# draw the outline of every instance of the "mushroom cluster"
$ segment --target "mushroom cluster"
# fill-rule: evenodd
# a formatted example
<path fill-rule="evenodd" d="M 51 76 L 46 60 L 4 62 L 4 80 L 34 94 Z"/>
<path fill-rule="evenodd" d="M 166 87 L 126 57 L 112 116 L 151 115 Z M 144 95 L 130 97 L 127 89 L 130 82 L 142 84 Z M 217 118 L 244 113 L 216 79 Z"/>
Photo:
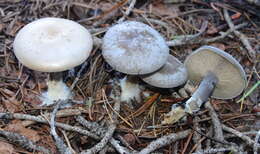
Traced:
<path fill-rule="evenodd" d="M 183 64 L 176 58 L 169 54 L 169 49 L 163 37 L 154 29 L 146 24 L 134 21 L 126 21 L 111 27 L 104 36 L 102 46 L 102 55 L 108 64 L 117 71 L 127 74 L 127 77 L 121 80 L 120 83 L 122 92 L 121 97 L 121 101 L 126 101 L 131 108 L 131 100 L 134 99 L 140 100 L 140 91 L 138 82 L 136 77 L 153 86 L 163 88 L 173 88 L 184 84 L 188 79 L 196 84 L 200 83 L 199 87 L 189 100 L 185 103 L 185 111 L 188 113 L 196 112 L 205 101 L 210 97 L 221 99 L 230 99 L 235 97 L 243 91 L 246 85 L 246 75 L 241 65 L 229 54 L 217 48 L 209 46 L 204 46 L 198 49 L 188 56 Z M 14 52 L 19 61 L 27 67 L 33 70 L 51 73 L 47 84 L 49 89 L 42 96 L 43 105 L 52 105 L 55 101 L 69 99 L 73 96 L 71 91 L 62 80 L 62 72 L 79 65 L 87 59 L 92 49 L 93 41 L 90 33 L 82 26 L 74 21 L 58 18 L 42 18 L 26 25 L 17 34 L 14 41 Z"/>
<path fill-rule="evenodd" d="M 134 77 L 130 77 L 131 75 L 140 76 L 141 79 L 150 84 L 157 87 L 166 88 L 170 88 L 178 86 L 186 82 L 187 76 L 187 72 L 183 64 L 174 57 L 169 55 L 169 49 L 163 37 L 156 30 L 149 26 L 145 24 L 139 22 L 133 21 L 127 21 L 122 23 L 115 25 L 108 30 L 105 35 L 103 39 L 102 54 L 107 63 L 113 68 L 118 71 L 124 73 L 128 75 L 125 79 L 121 80 L 121 88 L 122 92 L 121 97 L 121 101 L 126 101 L 131 107 L 130 101 L 134 98 L 138 100 L 140 98 L 140 94 L 139 85 L 132 81 Z"/>
<path fill-rule="evenodd" d="M 232 56 L 217 48 L 209 46 L 204 46 L 200 48 L 187 57 L 184 65 L 176 58 L 169 54 L 169 50 L 164 39 L 158 32 L 148 25 L 138 22 L 132 21 L 128 21 L 116 25 L 110 28 L 105 35 L 103 39 L 102 54 L 107 63 L 111 65 L 116 70 L 126 74 L 129 76 L 120 81 L 122 91 L 121 100 L 129 103 L 131 99 L 136 98 L 137 100 L 141 99 L 139 95 L 140 91 L 139 87 L 135 80 L 133 83 L 134 76 L 137 76 L 147 83 L 153 86 L 163 88 L 171 88 L 179 86 L 185 83 L 188 79 L 196 84 L 202 81 L 198 89 L 186 103 L 186 112 L 191 113 L 199 109 L 200 106 L 211 96 L 214 98 L 227 99 L 234 98 L 242 92 L 246 84 L 246 78 L 242 67 Z"/>
<path fill-rule="evenodd" d="M 47 83 L 49 89 L 44 93 L 42 95 L 42 105 L 50 105 L 59 100 L 64 100 L 69 99 L 73 96 L 70 90 L 62 80 L 62 72 L 69 69 L 79 65 L 85 61 L 88 57 L 92 49 L 93 41 L 90 33 L 84 27 L 77 23 L 73 21 L 65 19 L 57 18 L 43 18 L 28 24 L 21 29 L 16 36 L 13 45 L 15 54 L 18 60 L 25 66 L 35 71 L 48 72 L 51 74 Z"/>

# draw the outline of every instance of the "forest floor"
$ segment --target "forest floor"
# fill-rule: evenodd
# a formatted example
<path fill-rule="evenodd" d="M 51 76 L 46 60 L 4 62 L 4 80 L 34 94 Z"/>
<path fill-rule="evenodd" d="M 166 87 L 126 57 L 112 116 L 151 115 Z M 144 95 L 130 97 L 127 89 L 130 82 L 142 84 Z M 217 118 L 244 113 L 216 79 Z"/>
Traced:
<path fill-rule="evenodd" d="M 0 153 L 8 154 L 25 153 L 140 153 L 164 153 L 168 154 L 205 153 L 259 153 L 260 133 L 260 99 L 259 76 L 260 66 L 259 62 L 260 48 L 260 7 L 258 2 L 250 4 L 243 0 L 235 1 L 194 0 L 190 1 L 180 0 L 180 2 L 172 0 L 69 0 L 0 0 L 0 7 Z M 149 86 L 141 81 L 142 89 L 142 103 L 135 102 L 133 110 L 109 96 L 112 90 L 116 90 L 117 85 L 110 81 L 120 79 L 124 74 L 115 71 L 106 63 L 101 55 L 100 41 L 108 28 L 117 23 L 120 20 L 130 20 L 139 21 L 149 25 L 161 33 L 164 38 L 169 42 L 170 53 L 182 62 L 191 52 L 204 45 L 209 45 L 217 47 L 232 55 L 244 68 L 248 81 L 245 91 L 234 99 L 224 100 L 212 99 L 198 112 L 172 124 L 161 125 L 165 114 L 171 110 L 171 106 L 176 103 L 183 103 L 186 99 L 179 95 L 179 91 L 185 86 L 169 89 L 160 89 Z M 25 25 L 35 20 L 44 17 L 57 17 L 69 19 L 76 21 L 88 29 L 95 38 L 95 45 L 91 54 L 87 61 L 82 65 L 65 73 L 64 78 L 67 85 L 75 84 L 73 101 L 81 102 L 55 112 L 58 107 L 41 107 L 39 97 L 47 88 L 46 81 L 48 73 L 37 72 L 24 67 L 18 61 L 13 52 L 13 41 L 18 31 Z M 56 126 L 49 126 L 54 123 L 56 119 Z"/>

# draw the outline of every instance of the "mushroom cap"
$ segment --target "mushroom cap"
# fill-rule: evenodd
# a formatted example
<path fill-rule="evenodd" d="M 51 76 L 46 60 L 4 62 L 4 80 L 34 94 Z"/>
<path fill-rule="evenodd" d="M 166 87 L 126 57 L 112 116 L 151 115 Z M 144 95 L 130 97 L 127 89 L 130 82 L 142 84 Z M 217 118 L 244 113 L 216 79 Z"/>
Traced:
<path fill-rule="evenodd" d="M 141 79 L 147 83 L 153 86 L 163 88 L 171 88 L 179 86 L 183 84 L 187 81 L 188 75 L 187 70 L 183 64 L 176 58 L 174 56 L 170 55 L 166 63 L 162 68 L 155 72 L 147 75 L 144 75 L 140 76 Z"/>
<path fill-rule="evenodd" d="M 236 60 L 229 54 L 217 48 L 210 46 L 204 46 L 191 53 L 186 59 L 184 63 L 188 71 L 188 76 L 189 80 L 193 82 L 194 84 L 198 84 L 209 71 L 215 74 L 218 79 L 218 83 L 217 83 L 212 95 L 213 98 L 224 99 L 230 99 L 235 97 L 243 91 L 246 86 L 246 82 L 247 82 L 245 73 L 242 67 L 237 60 Z"/>
<path fill-rule="evenodd" d="M 127 74 L 138 75 L 143 74 L 147 74 L 155 71 L 162 67 L 166 63 L 169 53 L 169 49 L 163 37 L 155 30 L 149 26 L 145 24 L 138 22 L 132 21 L 128 21 L 116 25 L 110 28 L 106 33 L 103 39 L 102 54 L 106 61 L 116 70 Z"/>
<path fill-rule="evenodd" d="M 28 24 L 21 29 L 16 36 L 13 45 L 15 54 L 19 61 L 24 65 L 33 70 L 45 72 L 58 72 L 67 70 L 83 63 L 88 57 L 92 49 L 93 43 L 91 35 L 84 27 L 77 23 L 73 21 L 65 19 L 57 18 L 42 18 Z"/>

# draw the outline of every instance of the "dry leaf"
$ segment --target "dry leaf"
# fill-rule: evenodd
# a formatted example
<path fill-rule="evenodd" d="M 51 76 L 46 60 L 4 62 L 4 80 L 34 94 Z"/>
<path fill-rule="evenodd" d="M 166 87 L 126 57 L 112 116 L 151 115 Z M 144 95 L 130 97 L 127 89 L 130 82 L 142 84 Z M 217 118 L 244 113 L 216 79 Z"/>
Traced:
<path fill-rule="evenodd" d="M 3 102 L 4 105 L 7 111 L 13 113 L 20 111 L 22 108 L 22 106 L 20 102 L 18 101 L 13 97 L 6 99 L 2 98 Z"/>
<path fill-rule="evenodd" d="M 255 105 L 253 109 L 252 108 L 252 113 L 260 113 L 260 105 Z"/>
<path fill-rule="evenodd" d="M 5 95 L 8 95 L 10 97 L 14 96 L 16 94 L 14 92 L 6 88 L 1 88 L 1 92 L 5 93 Z"/>
<path fill-rule="evenodd" d="M 166 4 L 159 3 L 155 3 L 157 4 L 153 4 L 152 11 L 153 13 L 158 15 L 161 16 L 170 16 L 175 17 L 173 16 L 178 16 L 179 9 L 178 6 L 170 4 L 164 5 Z"/>
<path fill-rule="evenodd" d="M 218 48 L 224 51 L 226 50 L 226 46 L 224 44 L 220 43 L 214 43 L 210 44 L 210 45 Z"/>
<path fill-rule="evenodd" d="M 47 135 L 42 135 L 41 138 L 41 140 L 39 142 L 39 146 L 43 146 L 49 149 L 51 152 L 51 153 L 55 154 L 53 153 L 58 153 L 57 150 L 56 145 L 55 147 L 55 142 L 53 141 L 52 136 L 49 135 L 48 134 L 49 133 L 44 133 L 47 134 Z"/>
<path fill-rule="evenodd" d="M 14 148 L 13 145 L 10 144 L 2 141 L 0 141 L 0 154 L 16 154 L 16 152 L 14 152 Z"/>
<path fill-rule="evenodd" d="M 1 24 L 0 22 L 0 31 L 1 33 L 4 28 L 4 24 Z"/>
<path fill-rule="evenodd" d="M 27 128 L 26 128 L 23 126 L 21 121 L 19 120 L 14 120 L 13 123 L 6 126 L 5 129 L 6 130 L 8 131 L 17 133 L 26 137 L 30 140 L 34 142 L 36 142 L 40 140 L 40 136 L 39 136 L 37 131 Z"/>
<path fill-rule="evenodd" d="M 172 108 L 172 110 L 168 113 L 164 115 L 164 120 L 162 122 L 163 126 L 165 124 L 173 124 L 177 122 L 185 116 L 186 116 L 185 110 L 180 106 L 175 106 L 175 104 Z"/>
<path fill-rule="evenodd" d="M 36 107 L 40 105 L 42 103 L 38 95 L 37 94 L 27 90 L 24 90 L 24 94 L 23 101 L 24 102 L 31 105 L 31 106 Z"/>
<path fill-rule="evenodd" d="M 24 24 L 20 22 L 16 22 L 13 27 L 8 27 L 6 31 L 6 35 L 7 34 L 14 37 L 16 33 L 17 33 L 20 28 L 24 26 Z"/>
<path fill-rule="evenodd" d="M 127 135 L 126 133 L 123 137 L 128 144 L 130 145 L 134 145 L 136 141 L 136 139 L 134 135 L 129 133 Z"/>
<path fill-rule="evenodd" d="M 211 35 L 214 34 L 218 33 L 218 31 L 217 27 L 214 27 L 216 26 L 211 23 L 208 23 L 208 27 L 206 33 Z"/>

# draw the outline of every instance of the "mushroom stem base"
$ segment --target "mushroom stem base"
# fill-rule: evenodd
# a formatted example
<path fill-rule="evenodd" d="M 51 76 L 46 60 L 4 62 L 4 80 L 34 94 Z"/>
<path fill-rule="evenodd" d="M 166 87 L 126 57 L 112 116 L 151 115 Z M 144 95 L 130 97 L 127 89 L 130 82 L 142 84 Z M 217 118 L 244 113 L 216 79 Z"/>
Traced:
<path fill-rule="evenodd" d="M 120 81 L 121 92 L 121 96 L 120 100 L 123 102 L 126 102 L 129 107 L 133 108 L 132 101 L 135 100 L 138 102 L 141 100 L 140 94 L 141 92 L 140 85 L 139 87 L 138 81 L 135 76 L 127 76 L 121 80 Z"/>
<path fill-rule="evenodd" d="M 42 102 L 41 106 L 47 106 L 52 105 L 56 102 L 54 101 L 63 100 L 71 99 L 72 98 L 72 94 L 70 89 L 62 80 L 62 73 L 51 73 L 50 75 L 50 79 L 47 83 L 48 86 L 48 90 L 42 94 L 40 98 Z"/>
<path fill-rule="evenodd" d="M 198 88 L 194 93 L 190 99 L 186 102 L 185 106 L 185 110 L 186 112 L 191 114 L 198 111 L 203 103 L 207 101 L 210 96 L 211 96 L 216 84 L 218 83 L 218 78 L 212 72 L 208 72 L 206 76 L 203 79 L 200 84 Z"/>

